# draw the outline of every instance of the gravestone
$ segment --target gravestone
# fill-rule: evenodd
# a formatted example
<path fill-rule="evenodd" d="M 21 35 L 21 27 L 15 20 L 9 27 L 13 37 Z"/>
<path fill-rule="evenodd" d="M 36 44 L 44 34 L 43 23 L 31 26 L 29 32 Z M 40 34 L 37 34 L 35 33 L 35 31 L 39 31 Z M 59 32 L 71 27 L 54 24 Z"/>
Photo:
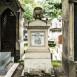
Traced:
<path fill-rule="evenodd" d="M 67 76 L 68 77 L 76 77 L 76 71 L 77 57 L 77 1 L 75 0 L 62 0 L 62 9 L 63 13 L 62 11 L 63 15 L 62 13 L 63 18 L 62 22 L 63 20 L 63 54 L 62 56 L 63 58 L 62 57 L 63 61 L 62 60 L 63 64 L 64 70 Z"/>
<path fill-rule="evenodd" d="M 11 52 L 0 52 L 0 76 L 3 75 L 5 75 L 11 67 L 14 61 L 11 59 L 14 57 L 11 57 Z M 9 66 L 8 67 L 8 65 L 9 65 Z"/>
<path fill-rule="evenodd" d="M 0 0 L 0 52 L 6 52 L 7 51 L 12 53 L 12 57 L 13 55 L 15 59 L 16 60 L 20 59 L 24 52 L 24 48 L 23 35 L 23 11 L 24 11 L 20 4 L 18 0 Z"/>
<path fill-rule="evenodd" d="M 25 73 L 29 73 L 34 75 L 39 74 L 37 75 L 41 75 L 41 74 L 43 70 L 46 74 L 47 73 L 51 74 L 51 55 L 50 57 L 51 54 L 48 48 L 48 28 L 49 28 L 51 24 L 50 21 L 45 20 L 41 20 L 42 15 L 41 12 L 40 13 L 38 16 L 38 11 L 41 11 L 39 9 L 39 7 L 36 7 L 34 11 L 38 10 L 37 11 L 35 17 L 36 15 L 35 19 L 37 20 L 34 20 L 26 22 L 25 27 L 27 28 L 28 32 L 28 48 L 26 53 L 25 54 L 24 67 L 24 71 Z"/>

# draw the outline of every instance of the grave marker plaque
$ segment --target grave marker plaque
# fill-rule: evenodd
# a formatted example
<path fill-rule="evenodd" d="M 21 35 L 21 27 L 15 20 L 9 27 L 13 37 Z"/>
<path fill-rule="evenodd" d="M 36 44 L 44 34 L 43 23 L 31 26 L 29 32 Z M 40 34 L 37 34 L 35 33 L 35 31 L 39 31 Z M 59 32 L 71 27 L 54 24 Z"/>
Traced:
<path fill-rule="evenodd" d="M 44 35 L 45 35 L 44 32 L 32 32 L 31 35 L 31 46 L 44 46 L 44 40 L 45 42 L 44 38 L 45 40 Z"/>

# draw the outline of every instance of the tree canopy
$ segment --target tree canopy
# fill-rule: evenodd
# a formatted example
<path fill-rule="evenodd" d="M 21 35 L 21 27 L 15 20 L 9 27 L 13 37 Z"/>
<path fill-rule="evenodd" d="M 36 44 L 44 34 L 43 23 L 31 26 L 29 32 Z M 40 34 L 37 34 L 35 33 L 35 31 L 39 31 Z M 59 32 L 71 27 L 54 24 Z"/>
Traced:
<path fill-rule="evenodd" d="M 51 20 L 52 19 L 59 16 L 60 15 L 61 17 L 62 13 L 62 9 L 61 11 L 62 7 L 61 2 L 60 0 L 44 0 L 44 2 L 42 4 L 44 12 L 44 14 L 49 14 L 51 16 Z"/>
<path fill-rule="evenodd" d="M 33 19 L 33 9 L 38 6 L 42 7 L 43 9 L 44 14 L 49 14 L 51 17 L 52 20 L 54 18 L 62 15 L 62 11 L 61 8 L 62 10 L 61 0 L 45 0 L 39 1 L 39 0 L 35 2 L 35 0 L 19 0 L 23 7 L 25 11 L 24 14 L 24 18 L 29 20 Z"/>
<path fill-rule="evenodd" d="M 34 19 L 33 18 L 33 6 L 32 8 L 31 4 L 25 4 L 24 9 L 25 10 L 24 14 L 24 18 L 28 20 Z"/>

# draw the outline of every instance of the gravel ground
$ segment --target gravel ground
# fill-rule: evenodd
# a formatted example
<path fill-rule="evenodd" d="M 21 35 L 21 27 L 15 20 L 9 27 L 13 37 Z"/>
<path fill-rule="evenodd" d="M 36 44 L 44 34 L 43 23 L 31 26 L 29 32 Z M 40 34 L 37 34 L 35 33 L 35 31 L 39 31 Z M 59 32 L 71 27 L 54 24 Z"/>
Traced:
<path fill-rule="evenodd" d="M 64 72 L 62 66 L 58 66 L 60 67 L 55 67 L 54 72 L 55 70 L 55 77 L 67 77 Z"/>

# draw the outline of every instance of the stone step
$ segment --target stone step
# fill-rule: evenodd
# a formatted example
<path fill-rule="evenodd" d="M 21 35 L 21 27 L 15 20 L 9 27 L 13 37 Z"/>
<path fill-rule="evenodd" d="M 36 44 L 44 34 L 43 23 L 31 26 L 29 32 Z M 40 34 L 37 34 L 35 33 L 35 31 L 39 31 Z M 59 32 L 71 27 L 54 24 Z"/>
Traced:
<path fill-rule="evenodd" d="M 9 69 L 7 68 L 6 68 L 8 64 L 12 63 L 13 62 L 12 59 L 11 54 L 12 53 L 8 52 L 3 53 L 5 52 L 0 52 L 0 75 L 5 75 Z"/>
<path fill-rule="evenodd" d="M 24 68 L 21 75 L 21 77 L 24 77 Z"/>
<path fill-rule="evenodd" d="M 12 77 L 13 74 L 17 68 L 19 64 L 20 63 L 14 63 L 10 70 L 9 70 L 5 76 L 6 77 Z"/>

